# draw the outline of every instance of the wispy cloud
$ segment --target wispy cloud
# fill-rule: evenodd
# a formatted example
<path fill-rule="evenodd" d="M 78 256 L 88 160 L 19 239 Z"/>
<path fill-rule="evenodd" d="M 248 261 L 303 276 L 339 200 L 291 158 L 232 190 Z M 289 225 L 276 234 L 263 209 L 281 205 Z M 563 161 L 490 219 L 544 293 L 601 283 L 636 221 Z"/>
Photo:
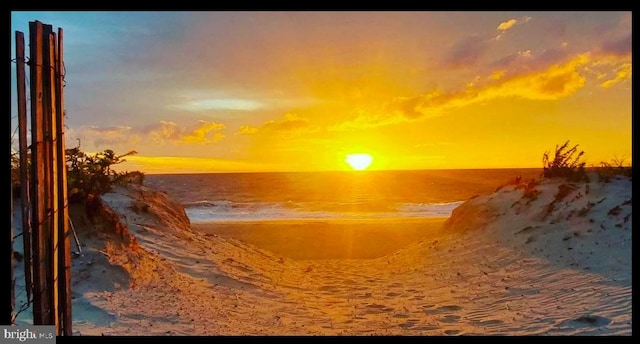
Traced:
<path fill-rule="evenodd" d="M 224 124 L 219 123 L 212 121 L 207 121 L 201 120 L 190 126 L 183 126 L 171 121 L 161 121 L 156 124 L 143 129 L 147 137 L 155 144 L 161 145 L 171 143 L 214 143 L 225 137 L 219 132 L 225 128 Z"/>
<path fill-rule="evenodd" d="M 392 107 L 400 111 L 404 117 L 411 119 L 439 115 L 445 110 L 469 105 L 479 102 L 498 98 L 513 97 L 541 100 L 552 100 L 566 97 L 574 93 L 585 85 L 585 79 L 580 73 L 578 68 L 585 65 L 590 59 L 589 54 L 580 55 L 565 63 L 554 65 L 543 71 L 519 75 L 503 79 L 496 83 L 475 87 L 468 88 L 462 91 L 445 93 L 437 90 L 412 98 L 401 98 L 394 101 Z"/>
<path fill-rule="evenodd" d="M 632 67 L 631 63 L 625 63 L 619 66 L 617 70 L 614 78 L 609 80 L 604 81 L 600 86 L 604 88 L 609 88 L 623 81 L 631 78 L 632 71 Z"/>
<path fill-rule="evenodd" d="M 500 23 L 497 28 L 497 29 L 501 31 L 505 31 L 509 29 L 514 26 L 517 22 L 517 20 L 515 19 L 511 19 Z"/>
<path fill-rule="evenodd" d="M 105 149 L 128 150 L 135 149 L 139 146 L 163 146 L 177 144 L 208 144 L 218 142 L 225 136 L 221 131 L 226 127 L 220 123 L 201 120 L 190 126 L 183 126 L 171 121 L 160 121 L 153 125 L 144 127 L 116 126 L 103 127 L 91 126 L 84 126 L 74 129 L 68 129 L 66 135 L 67 144 L 77 145 L 73 141 L 78 140 L 82 148 L 89 151 L 99 151 Z"/>
<path fill-rule="evenodd" d="M 163 120 L 158 123 L 149 126 L 141 130 L 154 144 L 161 145 L 168 141 L 178 141 L 182 134 L 184 128 L 180 127 L 177 123 L 170 121 L 165 121 Z"/>
<path fill-rule="evenodd" d="M 491 81 L 485 85 L 473 86 L 457 91 L 446 92 L 436 89 L 414 97 L 398 97 L 376 109 L 371 108 L 357 112 L 346 121 L 333 126 L 332 130 L 350 130 L 387 125 L 400 122 L 430 118 L 442 115 L 453 109 L 501 98 L 519 98 L 537 100 L 555 100 L 570 96 L 586 85 L 586 79 L 581 73 L 580 69 L 586 66 L 591 60 L 591 54 L 581 54 L 561 64 L 555 64 L 541 71 L 532 72 L 498 78 L 487 78 Z"/>
<path fill-rule="evenodd" d="M 92 126 L 85 126 L 74 129 L 75 128 L 70 128 L 65 131 L 65 137 L 68 146 L 76 146 L 85 147 L 89 146 L 94 151 L 93 147 L 103 147 L 107 148 L 114 145 L 129 145 L 134 146 L 141 141 L 141 136 L 133 130 L 133 128 L 129 126 L 108 126 L 104 127 Z"/>
<path fill-rule="evenodd" d="M 225 159 L 199 158 L 195 157 L 161 156 L 153 156 L 135 155 L 127 157 L 126 162 L 115 167 L 117 170 L 140 170 L 150 174 L 157 173 L 165 173 L 170 170 L 173 173 L 205 173 L 215 171 L 251 171 L 268 169 L 272 167 L 264 163 L 252 163 L 244 161 Z"/>
<path fill-rule="evenodd" d="M 259 110 L 264 108 L 265 104 L 254 100 L 231 98 L 213 98 L 209 99 L 200 99 L 187 101 L 179 104 L 174 104 L 173 107 L 184 110 L 196 111 L 213 110 L 228 110 L 251 111 Z"/>
<path fill-rule="evenodd" d="M 493 38 L 496 40 L 500 40 L 508 30 L 512 29 L 514 26 L 523 24 L 528 22 L 533 18 L 529 16 L 524 16 L 523 18 L 517 19 L 513 18 L 502 22 L 498 25 L 496 29 L 500 32 L 499 33 L 498 35 Z"/>
<path fill-rule="evenodd" d="M 476 65 L 482 56 L 488 51 L 492 44 L 501 39 L 505 34 L 516 26 L 529 22 L 533 17 L 526 16 L 518 19 L 513 18 L 499 23 L 496 29 L 500 33 L 493 37 L 474 34 L 463 38 L 455 42 L 444 55 L 444 65 L 453 68 L 468 67 Z"/>
<path fill-rule="evenodd" d="M 340 132 L 347 131 L 356 131 L 364 129 L 386 126 L 406 120 L 405 118 L 397 116 L 389 112 L 382 111 L 378 108 L 371 106 L 366 107 L 360 107 L 352 111 L 350 115 L 344 120 L 342 120 L 327 127 L 328 131 Z"/>
<path fill-rule="evenodd" d="M 213 143 L 218 141 L 224 138 L 224 134 L 219 131 L 225 128 L 224 124 L 213 122 L 209 122 L 200 120 L 198 125 L 190 131 L 192 132 L 185 135 L 181 138 L 182 141 L 188 143 Z"/>
<path fill-rule="evenodd" d="M 255 127 L 247 125 L 242 125 L 237 131 L 235 134 L 244 135 L 248 135 L 256 133 L 259 130 L 258 127 Z"/>
<path fill-rule="evenodd" d="M 242 125 L 235 134 L 243 134 L 247 135 L 251 134 L 255 134 L 259 132 L 293 132 L 297 133 L 305 131 L 316 131 L 318 128 L 312 128 L 309 124 L 309 119 L 301 117 L 295 113 L 285 113 L 283 117 L 277 120 L 269 120 L 259 127 L 244 125 Z"/>
<path fill-rule="evenodd" d="M 529 73 L 543 70 L 554 64 L 559 64 L 570 58 L 570 52 L 566 49 L 549 48 L 539 52 L 534 52 L 529 49 L 522 50 L 515 53 L 504 56 L 486 65 L 486 67 L 490 73 L 501 72 L 503 76 L 515 75 Z"/>

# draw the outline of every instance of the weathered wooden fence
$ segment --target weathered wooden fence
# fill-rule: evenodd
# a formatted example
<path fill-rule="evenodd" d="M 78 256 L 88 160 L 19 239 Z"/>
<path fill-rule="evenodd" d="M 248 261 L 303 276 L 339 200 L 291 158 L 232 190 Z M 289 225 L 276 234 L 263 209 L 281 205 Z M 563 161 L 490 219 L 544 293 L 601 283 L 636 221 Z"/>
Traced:
<path fill-rule="evenodd" d="M 32 304 L 34 325 L 56 325 L 57 335 L 72 335 L 71 289 L 71 257 L 67 186 L 67 173 L 65 157 L 63 84 L 64 80 L 63 45 L 63 30 L 59 27 L 56 35 L 52 26 L 36 21 L 29 23 L 29 59 L 26 63 L 24 33 L 15 31 L 16 49 L 17 101 L 19 133 L 21 215 L 24 247 L 25 277 L 27 298 Z M 31 146 L 27 142 L 27 105 L 25 64 L 29 66 L 29 83 Z"/>

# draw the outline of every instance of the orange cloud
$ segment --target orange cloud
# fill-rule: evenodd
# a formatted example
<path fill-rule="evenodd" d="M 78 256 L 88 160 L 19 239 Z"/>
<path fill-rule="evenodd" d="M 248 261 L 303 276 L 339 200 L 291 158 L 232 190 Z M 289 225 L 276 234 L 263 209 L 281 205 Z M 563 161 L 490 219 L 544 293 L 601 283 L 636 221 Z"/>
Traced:
<path fill-rule="evenodd" d="M 514 26 L 517 22 L 517 20 L 515 19 L 510 19 L 510 20 L 503 22 L 502 22 L 498 25 L 497 29 L 501 31 L 505 31 L 509 29 Z"/>
<path fill-rule="evenodd" d="M 65 133 L 65 139 L 67 143 L 67 146 L 75 146 L 79 145 L 83 148 L 88 146 L 92 148 L 96 146 L 107 146 L 123 144 L 130 145 L 135 145 L 141 141 L 141 136 L 133 131 L 133 128 L 128 126 L 110 126 L 106 127 L 88 126 L 84 126 L 75 129 L 71 128 L 67 129 Z"/>
<path fill-rule="evenodd" d="M 246 135 L 254 134 L 254 133 L 258 132 L 259 128 L 247 125 L 242 125 L 235 134 Z"/>
<path fill-rule="evenodd" d="M 216 142 L 224 138 L 224 133 L 216 132 L 225 128 L 224 124 L 213 122 L 207 122 L 203 120 L 199 121 L 199 125 L 188 134 L 184 135 L 181 139 L 183 142 L 190 143 L 211 143 Z"/>
<path fill-rule="evenodd" d="M 273 121 L 269 121 L 264 124 L 262 128 L 264 129 L 282 131 L 293 131 L 303 129 L 308 127 L 308 119 L 299 117 L 296 113 L 286 113 L 281 120 Z"/>
<path fill-rule="evenodd" d="M 254 134 L 258 132 L 274 131 L 279 132 L 288 132 L 317 131 L 317 128 L 310 127 L 309 120 L 294 113 L 285 113 L 281 119 L 267 121 L 261 127 L 256 127 L 245 125 L 241 126 L 235 134 Z"/>
<path fill-rule="evenodd" d="M 156 124 L 143 128 L 137 128 L 125 126 L 95 127 L 97 126 L 82 127 L 75 129 L 67 129 L 66 136 L 67 145 L 78 145 L 74 140 L 79 140 L 84 151 L 100 151 L 104 149 L 125 150 L 138 149 L 137 146 L 151 145 L 156 146 L 163 146 L 169 144 L 192 144 L 215 143 L 224 138 L 222 131 L 225 127 L 222 123 L 201 121 L 190 127 L 185 127 L 171 121 L 160 121 Z"/>
<path fill-rule="evenodd" d="M 390 115 L 386 112 L 381 111 L 377 108 L 369 106 L 370 107 L 360 107 L 354 110 L 348 120 L 333 124 L 327 127 L 327 131 L 334 131 L 338 132 L 345 131 L 353 131 L 384 126 L 393 124 L 407 120 L 400 116 L 396 116 Z M 408 100 L 410 98 L 404 98 Z"/>
<path fill-rule="evenodd" d="M 165 121 L 161 120 L 158 124 L 152 126 L 146 130 L 146 134 L 151 141 L 155 144 L 162 144 L 168 140 L 178 140 L 180 136 L 183 129 L 174 122 L 170 121 Z"/>
<path fill-rule="evenodd" d="M 253 171 L 258 170 L 273 169 L 270 165 L 259 163 L 252 163 L 236 160 L 189 157 L 165 156 L 145 156 L 136 155 L 127 157 L 126 162 L 113 167 L 116 171 L 135 170 L 143 171 L 148 174 L 169 173 L 205 173 L 215 171 L 217 172 L 222 171 Z"/>
<path fill-rule="evenodd" d="M 618 67 L 616 74 L 614 78 L 603 82 L 600 86 L 604 88 L 609 88 L 627 79 L 631 78 L 632 71 L 632 67 L 631 63 L 625 63 Z"/>
<path fill-rule="evenodd" d="M 562 64 L 555 64 L 542 71 L 532 72 L 506 77 L 502 75 L 498 78 L 489 78 L 490 84 L 466 87 L 463 91 L 446 92 L 436 89 L 415 97 L 398 97 L 378 108 L 360 109 L 352 115 L 348 121 L 332 126 L 329 130 L 350 130 L 387 125 L 400 122 L 429 118 L 441 115 L 452 109 L 464 107 L 495 99 L 511 97 L 538 100 L 555 100 L 570 96 L 586 85 L 586 79 L 579 70 L 591 60 L 590 54 L 581 54 Z"/>
<path fill-rule="evenodd" d="M 531 17 L 526 16 L 519 19 L 510 19 L 499 24 L 496 29 L 502 32 L 495 37 L 494 36 L 494 40 L 500 40 L 507 31 L 508 30 L 517 25 L 521 24 L 526 23 L 532 19 L 532 17 Z"/>
<path fill-rule="evenodd" d="M 545 71 L 516 76 L 497 85 L 492 85 L 478 91 L 482 97 L 490 99 L 501 97 L 519 97 L 528 99 L 549 100 L 553 100 L 566 97 L 574 93 L 585 85 L 586 80 L 580 73 L 578 69 L 586 64 L 590 61 L 590 54 L 581 54 L 566 63 L 551 66 Z"/>
<path fill-rule="evenodd" d="M 161 121 L 157 124 L 150 127 L 145 130 L 147 138 L 156 145 L 179 142 L 184 143 L 211 143 L 216 142 L 224 137 L 223 133 L 217 132 L 225 128 L 224 124 L 201 120 L 193 126 L 189 127 L 181 126 L 174 122 L 170 121 Z"/>

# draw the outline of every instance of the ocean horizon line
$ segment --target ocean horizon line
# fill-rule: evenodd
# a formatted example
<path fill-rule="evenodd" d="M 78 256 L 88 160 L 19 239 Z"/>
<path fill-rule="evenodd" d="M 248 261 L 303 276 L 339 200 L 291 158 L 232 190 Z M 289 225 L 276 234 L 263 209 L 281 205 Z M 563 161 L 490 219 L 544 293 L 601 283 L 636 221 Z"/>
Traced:
<path fill-rule="evenodd" d="M 509 170 L 540 170 L 542 173 L 543 167 L 495 167 L 490 168 L 443 168 L 433 169 L 429 168 L 417 169 L 373 169 L 357 171 L 359 170 L 293 170 L 271 171 L 222 171 L 200 172 L 165 172 L 161 173 L 140 171 L 147 175 L 197 175 L 220 174 L 274 174 L 297 173 L 347 173 L 356 175 L 360 174 L 364 174 L 384 172 L 403 172 L 448 171 L 485 171 L 498 170 L 502 171 Z"/>

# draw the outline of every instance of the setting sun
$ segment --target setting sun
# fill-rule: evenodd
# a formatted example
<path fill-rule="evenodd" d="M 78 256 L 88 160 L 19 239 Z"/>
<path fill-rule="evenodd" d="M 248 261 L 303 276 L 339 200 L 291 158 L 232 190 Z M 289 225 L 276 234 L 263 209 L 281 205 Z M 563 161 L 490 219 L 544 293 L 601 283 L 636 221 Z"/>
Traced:
<path fill-rule="evenodd" d="M 370 155 L 365 153 L 360 153 L 358 154 L 348 154 L 345 160 L 354 170 L 363 170 L 370 166 L 374 158 Z"/>

